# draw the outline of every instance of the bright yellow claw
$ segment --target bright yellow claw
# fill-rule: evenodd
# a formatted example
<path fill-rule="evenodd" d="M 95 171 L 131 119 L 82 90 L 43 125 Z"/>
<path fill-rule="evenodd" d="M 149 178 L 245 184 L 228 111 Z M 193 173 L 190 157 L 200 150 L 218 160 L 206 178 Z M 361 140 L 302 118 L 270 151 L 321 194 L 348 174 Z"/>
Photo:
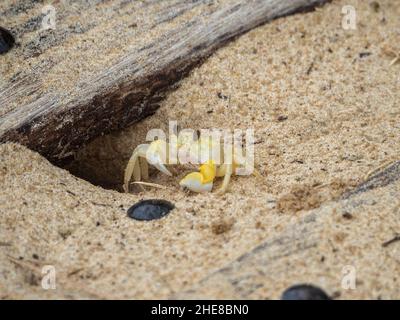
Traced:
<path fill-rule="evenodd" d="M 199 172 L 192 172 L 185 176 L 180 182 L 180 186 L 184 187 L 192 191 L 197 192 L 210 192 L 212 189 L 213 184 L 211 180 L 211 182 L 205 182 L 203 175 Z"/>
<path fill-rule="evenodd" d="M 205 164 L 201 165 L 198 172 L 193 172 L 187 175 L 181 180 L 180 185 L 192 191 L 197 192 L 207 192 L 211 191 L 213 185 L 213 181 L 216 176 L 216 167 L 213 161 L 209 159 Z"/>
<path fill-rule="evenodd" d="M 200 166 L 200 172 L 203 177 L 203 183 L 208 183 L 213 181 L 216 176 L 216 167 L 213 161 L 211 159 L 204 164 Z"/>

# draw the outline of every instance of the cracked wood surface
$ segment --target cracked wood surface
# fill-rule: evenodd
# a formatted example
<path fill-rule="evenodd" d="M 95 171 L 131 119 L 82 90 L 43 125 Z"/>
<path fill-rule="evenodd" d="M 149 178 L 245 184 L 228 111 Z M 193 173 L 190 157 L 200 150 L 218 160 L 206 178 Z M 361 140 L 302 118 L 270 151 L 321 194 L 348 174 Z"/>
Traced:
<path fill-rule="evenodd" d="M 50 15 L 44 1 L 5 0 L 0 5 L 0 25 L 10 30 L 17 40 L 15 48 L 0 57 L 0 142 L 11 141 L 18 142 L 40 153 L 55 162 L 67 159 L 77 149 L 96 136 L 123 128 L 155 112 L 166 92 L 174 87 L 178 81 L 219 47 L 235 37 L 274 18 L 309 9 L 327 1 L 323 0 L 290 0 L 214 1 L 210 0 L 140 1 L 129 1 L 123 0 L 78 2 L 66 0 L 54 2 L 55 28 L 46 30 L 42 29 L 42 20 Z"/>

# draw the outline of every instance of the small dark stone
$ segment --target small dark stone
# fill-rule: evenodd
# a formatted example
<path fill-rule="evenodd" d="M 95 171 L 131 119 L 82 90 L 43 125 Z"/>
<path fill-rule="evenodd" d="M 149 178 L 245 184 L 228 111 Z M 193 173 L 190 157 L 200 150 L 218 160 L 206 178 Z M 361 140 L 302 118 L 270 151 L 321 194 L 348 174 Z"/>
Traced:
<path fill-rule="evenodd" d="M 39 256 L 37 254 L 33 254 L 32 257 L 33 259 L 38 260 L 39 258 Z"/>
<path fill-rule="evenodd" d="M 342 214 L 343 218 L 344 218 L 349 220 L 353 218 L 352 214 L 348 212 L 345 212 Z"/>
<path fill-rule="evenodd" d="M 370 3 L 370 7 L 374 10 L 372 11 L 378 12 L 380 8 L 380 4 L 376 1 L 374 1 Z"/>
<path fill-rule="evenodd" d="M 14 38 L 11 33 L 7 30 L 1 27 L 0 28 L 0 54 L 4 54 L 8 52 L 14 45 L 15 41 Z"/>
<path fill-rule="evenodd" d="M 173 208 L 174 210 L 174 205 L 166 200 L 151 199 L 149 200 L 144 200 L 140 201 L 128 209 L 127 213 L 129 217 L 136 220 L 145 221 L 159 219 L 163 217 L 169 213 Z"/>
<path fill-rule="evenodd" d="M 225 100 L 229 99 L 227 98 L 229 97 L 225 95 L 220 92 L 217 93 L 218 98 Z"/>
<path fill-rule="evenodd" d="M 359 52 L 359 57 L 362 58 L 369 56 L 373 53 L 369 52 L 361 52 L 360 54 Z"/>
<path fill-rule="evenodd" d="M 312 285 L 306 284 L 299 284 L 301 285 L 296 285 L 286 289 L 282 295 L 281 300 L 331 300 L 331 298 L 321 289 Z"/>
<path fill-rule="evenodd" d="M 288 119 L 288 117 L 284 115 L 279 115 L 281 116 L 278 116 L 277 120 L 280 122 L 284 121 Z"/>

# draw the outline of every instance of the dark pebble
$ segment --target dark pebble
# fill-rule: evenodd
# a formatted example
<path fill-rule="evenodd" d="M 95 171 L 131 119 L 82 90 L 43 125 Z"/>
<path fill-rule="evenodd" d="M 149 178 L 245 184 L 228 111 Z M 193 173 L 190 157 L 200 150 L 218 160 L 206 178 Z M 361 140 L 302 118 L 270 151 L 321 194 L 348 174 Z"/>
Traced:
<path fill-rule="evenodd" d="M 380 8 L 380 4 L 378 2 L 374 1 L 370 3 L 370 7 L 376 12 L 378 12 Z"/>
<path fill-rule="evenodd" d="M 140 201 L 128 209 L 127 213 L 129 217 L 136 220 L 145 221 L 159 219 L 163 217 L 169 213 L 173 208 L 174 210 L 174 205 L 166 200 L 151 199 L 149 200 L 144 200 Z"/>
<path fill-rule="evenodd" d="M 342 217 L 349 220 L 353 218 L 353 216 L 348 212 L 344 212 L 342 215 Z"/>
<path fill-rule="evenodd" d="M 296 285 L 286 289 L 282 295 L 281 300 L 330 300 L 330 298 L 324 291 L 319 288 L 312 285 L 306 284 L 299 284 L 301 285 Z"/>
<path fill-rule="evenodd" d="M 218 98 L 225 100 L 229 99 L 227 98 L 229 97 L 225 95 L 220 92 L 217 93 Z"/>
<path fill-rule="evenodd" d="M 360 54 L 359 52 L 359 57 L 362 58 L 369 56 L 373 53 L 369 52 L 361 52 Z"/>
<path fill-rule="evenodd" d="M 288 119 L 288 117 L 283 115 L 279 115 L 281 116 L 278 116 L 277 120 L 280 122 L 284 121 Z"/>
<path fill-rule="evenodd" d="M 8 52 L 13 46 L 15 42 L 14 38 L 11 33 L 7 30 L 1 27 L 0 28 L 0 54 L 4 54 Z"/>

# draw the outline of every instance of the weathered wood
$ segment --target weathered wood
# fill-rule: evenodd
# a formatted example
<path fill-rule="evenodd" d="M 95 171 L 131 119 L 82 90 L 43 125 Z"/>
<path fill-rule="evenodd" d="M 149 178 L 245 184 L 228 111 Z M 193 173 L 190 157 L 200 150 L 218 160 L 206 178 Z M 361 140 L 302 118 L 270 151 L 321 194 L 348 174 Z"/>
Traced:
<path fill-rule="evenodd" d="M 55 2 L 55 28 L 44 30 L 41 23 L 50 13 L 42 10 L 44 5 L 43 1 L 7 0 L 0 5 L 0 25 L 10 30 L 16 38 L 16 47 L 0 57 L 0 142 L 13 141 L 21 143 L 54 161 L 65 159 L 86 142 L 99 135 L 124 127 L 154 112 L 167 91 L 201 61 L 230 39 L 272 19 L 321 4 L 327 0 L 260 0 L 214 1 L 210 0 L 138 1 L 115 0 L 74 2 L 67 0 Z"/>
<path fill-rule="evenodd" d="M 342 195 L 341 199 L 347 199 L 357 194 L 363 193 L 376 188 L 383 187 L 392 183 L 392 182 L 400 180 L 400 161 L 396 161 L 382 171 L 372 176 L 356 188 L 347 192 Z"/>

